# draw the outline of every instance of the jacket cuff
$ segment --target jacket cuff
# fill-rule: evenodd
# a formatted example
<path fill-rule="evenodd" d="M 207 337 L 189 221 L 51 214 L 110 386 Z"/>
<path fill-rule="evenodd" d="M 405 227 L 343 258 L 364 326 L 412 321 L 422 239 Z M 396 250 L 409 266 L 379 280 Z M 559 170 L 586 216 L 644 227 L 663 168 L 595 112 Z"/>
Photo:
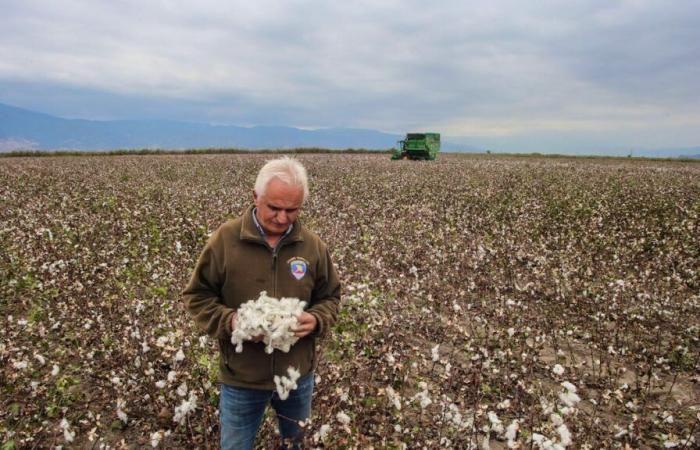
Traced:
<path fill-rule="evenodd" d="M 235 310 L 231 309 L 230 310 L 224 313 L 224 327 L 223 325 L 224 336 L 222 337 L 226 338 L 227 336 L 229 339 L 232 333 L 232 318 L 235 313 Z"/>
<path fill-rule="evenodd" d="M 320 315 L 312 311 L 307 311 L 307 312 L 315 317 L 317 322 L 316 327 L 310 334 L 310 335 L 316 337 L 322 337 L 325 331 L 325 328 L 323 324 L 323 320 Z"/>

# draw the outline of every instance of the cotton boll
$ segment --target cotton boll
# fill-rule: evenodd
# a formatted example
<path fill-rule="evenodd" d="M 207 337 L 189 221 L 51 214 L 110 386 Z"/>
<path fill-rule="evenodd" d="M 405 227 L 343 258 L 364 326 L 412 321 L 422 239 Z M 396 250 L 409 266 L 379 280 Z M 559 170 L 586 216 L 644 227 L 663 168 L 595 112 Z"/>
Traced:
<path fill-rule="evenodd" d="M 173 417 L 173 421 L 181 424 L 185 421 L 186 416 L 196 409 L 196 396 L 191 392 L 188 400 L 183 400 L 181 404 L 175 408 L 174 416 Z"/>
<path fill-rule="evenodd" d="M 330 425 L 326 424 L 323 424 L 320 428 L 318 432 L 315 433 L 313 437 L 314 441 L 318 443 L 318 442 L 323 441 L 330 431 L 331 429 Z"/>
<path fill-rule="evenodd" d="M 519 423 L 517 419 L 507 426 L 504 437 L 508 442 L 508 448 L 515 448 L 515 441 L 519 428 Z"/>
<path fill-rule="evenodd" d="M 533 433 L 531 437 L 532 442 L 533 442 L 539 446 L 541 446 L 546 439 L 546 437 L 545 436 L 538 433 Z"/>
<path fill-rule="evenodd" d="M 557 431 L 560 436 L 559 440 L 561 445 L 565 447 L 571 444 L 572 442 L 571 438 L 571 434 L 566 425 L 562 423 L 562 424 L 557 427 Z"/>
<path fill-rule="evenodd" d="M 575 393 L 577 392 L 577 390 L 576 386 L 571 383 L 567 381 L 563 382 L 562 381 L 561 385 L 570 392 Z"/>
<path fill-rule="evenodd" d="M 122 399 L 121 398 L 117 400 L 117 409 L 116 413 L 119 419 L 125 424 L 128 422 L 128 418 L 127 414 L 123 411 L 124 406 L 125 408 L 126 402 Z"/>
<path fill-rule="evenodd" d="M 508 399 L 506 399 L 501 402 L 500 402 L 496 405 L 498 409 L 504 410 L 510 408 L 511 404 L 510 400 Z"/>
<path fill-rule="evenodd" d="M 504 428 L 502 423 L 495 412 L 489 411 L 487 415 L 490 423 L 490 429 L 495 432 L 501 434 L 504 430 Z"/>
<path fill-rule="evenodd" d="M 576 393 L 572 392 L 566 392 L 564 393 L 560 393 L 559 395 L 559 399 L 568 407 L 572 407 L 576 405 L 580 400 L 580 398 Z"/>
<path fill-rule="evenodd" d="M 563 424 L 563 420 L 560 415 L 554 413 L 550 415 L 550 420 L 554 426 L 559 426 Z"/>
<path fill-rule="evenodd" d="M 163 432 L 164 431 L 160 430 L 159 431 L 152 433 L 150 437 L 150 442 L 152 447 L 154 448 L 158 447 L 159 444 L 163 437 Z"/>
<path fill-rule="evenodd" d="M 13 362 L 13 368 L 20 370 L 26 369 L 28 366 L 28 365 L 27 361 L 23 361 L 17 361 Z"/>
<path fill-rule="evenodd" d="M 397 393 L 394 390 L 390 385 L 386 389 L 386 393 L 389 401 L 394 407 L 395 408 L 400 411 L 401 409 L 401 396 Z"/>
<path fill-rule="evenodd" d="M 431 349 L 431 353 L 432 361 L 435 362 L 439 361 L 439 344 L 437 344 Z"/>
<path fill-rule="evenodd" d="M 414 395 L 413 400 L 418 400 L 422 409 L 424 409 L 433 403 L 431 399 L 430 399 L 426 384 L 422 382 L 418 385 L 424 389 L 420 392 Z"/>
<path fill-rule="evenodd" d="M 344 425 L 348 425 L 351 421 L 350 417 L 345 413 L 345 412 L 341 411 L 337 413 L 336 418 L 340 423 Z"/>
<path fill-rule="evenodd" d="M 64 418 L 63 418 L 60 423 L 59 425 L 63 432 L 65 441 L 69 443 L 73 442 L 76 433 L 70 429 L 70 423 Z"/>

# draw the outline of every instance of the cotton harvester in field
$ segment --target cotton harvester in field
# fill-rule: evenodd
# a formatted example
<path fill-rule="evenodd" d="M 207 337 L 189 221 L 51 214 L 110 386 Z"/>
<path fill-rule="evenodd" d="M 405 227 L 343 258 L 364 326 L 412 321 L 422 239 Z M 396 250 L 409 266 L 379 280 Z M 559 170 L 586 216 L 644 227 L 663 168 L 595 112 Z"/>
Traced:
<path fill-rule="evenodd" d="M 393 149 L 392 160 L 406 159 L 415 160 L 435 160 L 440 148 L 440 133 L 408 133 L 405 139 L 398 141 L 398 148 Z"/>

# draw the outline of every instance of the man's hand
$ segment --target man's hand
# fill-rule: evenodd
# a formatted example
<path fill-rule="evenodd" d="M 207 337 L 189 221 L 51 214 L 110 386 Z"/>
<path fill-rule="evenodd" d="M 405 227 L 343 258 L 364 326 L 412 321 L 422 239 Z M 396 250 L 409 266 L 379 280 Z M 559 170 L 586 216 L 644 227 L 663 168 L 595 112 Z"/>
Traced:
<path fill-rule="evenodd" d="M 315 316 L 311 314 L 306 312 L 302 312 L 297 318 L 298 322 L 297 326 L 293 328 L 294 333 L 295 331 L 295 336 L 301 338 L 313 332 L 316 328 L 317 324 L 317 320 Z"/>

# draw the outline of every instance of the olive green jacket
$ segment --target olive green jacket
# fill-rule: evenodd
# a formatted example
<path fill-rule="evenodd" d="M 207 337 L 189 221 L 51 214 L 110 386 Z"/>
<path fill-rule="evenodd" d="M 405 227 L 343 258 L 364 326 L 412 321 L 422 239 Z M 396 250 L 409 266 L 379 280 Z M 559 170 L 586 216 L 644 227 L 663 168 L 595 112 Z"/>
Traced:
<path fill-rule="evenodd" d="M 327 247 L 316 235 L 304 228 L 297 219 L 291 232 L 280 241 L 275 249 L 271 249 L 256 227 L 252 217 L 252 206 L 238 219 L 227 221 L 212 234 L 200 256 L 188 285 L 183 293 L 186 306 L 199 328 L 218 340 L 220 351 L 220 382 L 235 386 L 262 389 L 274 389 L 273 375 L 287 375 L 287 367 L 294 366 L 303 376 L 314 368 L 316 361 L 315 340 L 325 334 L 336 320 L 340 299 L 340 284 Z M 265 353 L 264 343 L 244 342 L 242 353 L 236 353 L 231 340 L 231 320 L 233 312 L 246 301 L 258 299 L 261 290 L 273 297 L 294 297 L 307 302 L 306 311 L 316 317 L 318 325 L 315 331 L 301 339 L 286 353 L 276 350 L 271 354 Z"/>

